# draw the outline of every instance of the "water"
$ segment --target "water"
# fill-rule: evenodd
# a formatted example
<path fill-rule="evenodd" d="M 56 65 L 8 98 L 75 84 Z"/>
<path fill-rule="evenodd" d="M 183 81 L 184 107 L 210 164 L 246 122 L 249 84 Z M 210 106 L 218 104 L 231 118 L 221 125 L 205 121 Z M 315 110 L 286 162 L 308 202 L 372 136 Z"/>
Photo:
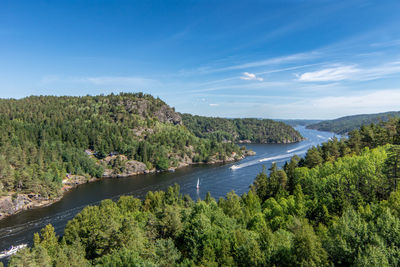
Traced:
<path fill-rule="evenodd" d="M 269 168 L 274 161 L 280 166 L 295 154 L 300 156 L 304 155 L 308 148 L 326 141 L 333 137 L 333 133 L 310 130 L 300 126 L 296 128 L 307 140 L 294 144 L 249 144 L 245 146 L 255 151 L 257 155 L 248 157 L 238 162 L 228 164 L 191 166 L 179 169 L 174 172 L 166 172 L 155 174 L 140 175 L 132 177 L 113 179 L 104 179 L 97 182 L 81 185 L 67 193 L 62 200 L 46 207 L 25 211 L 0 221 L 0 251 L 22 243 L 31 244 L 34 233 L 50 223 L 54 226 L 57 234 L 61 235 L 67 222 L 86 206 L 98 204 L 103 199 L 111 199 L 116 200 L 122 195 L 132 195 L 141 199 L 150 191 L 163 190 L 177 182 L 180 186 L 182 194 L 189 194 L 193 199 L 204 198 L 208 190 L 214 198 L 222 197 L 233 190 L 239 195 L 248 191 L 251 184 L 264 165 Z M 200 189 L 196 190 L 197 179 L 200 179 Z M 233 165 L 236 169 L 230 169 Z"/>

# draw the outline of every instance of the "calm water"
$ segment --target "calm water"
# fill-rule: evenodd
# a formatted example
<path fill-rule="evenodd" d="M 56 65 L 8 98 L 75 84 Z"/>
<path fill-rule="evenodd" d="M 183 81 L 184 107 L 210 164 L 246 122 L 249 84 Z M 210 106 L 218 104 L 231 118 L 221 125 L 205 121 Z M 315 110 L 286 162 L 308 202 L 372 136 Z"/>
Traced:
<path fill-rule="evenodd" d="M 245 158 L 239 162 L 221 165 L 200 165 L 179 169 L 175 172 L 141 175 L 128 178 L 110 179 L 104 179 L 97 182 L 82 185 L 67 193 L 62 200 L 47 207 L 25 211 L 0 221 L 0 251 L 14 245 L 25 243 L 30 244 L 34 234 L 50 222 L 55 228 L 57 233 L 61 235 L 67 222 L 86 206 L 98 204 L 101 200 L 109 198 L 116 200 L 122 195 L 132 195 L 142 199 L 148 191 L 164 190 L 169 186 L 179 183 L 182 194 L 189 194 L 193 199 L 204 198 L 208 190 L 214 198 L 218 198 L 233 190 L 239 195 L 247 192 L 255 177 L 262 169 L 264 164 L 268 169 L 274 161 L 280 166 L 295 154 L 304 155 L 308 148 L 326 141 L 334 135 L 330 133 L 296 127 L 307 140 L 294 144 L 280 144 L 272 145 L 250 144 L 245 146 L 255 151 L 257 155 Z M 196 190 L 197 179 L 200 179 L 200 190 Z M 233 165 L 238 166 L 233 170 L 229 167 Z"/>

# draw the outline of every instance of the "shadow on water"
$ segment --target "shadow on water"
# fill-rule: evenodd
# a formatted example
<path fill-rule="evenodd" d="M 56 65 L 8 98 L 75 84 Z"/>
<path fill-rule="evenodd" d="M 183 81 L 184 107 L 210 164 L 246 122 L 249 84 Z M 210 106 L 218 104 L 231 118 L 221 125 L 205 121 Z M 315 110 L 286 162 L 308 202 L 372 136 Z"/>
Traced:
<path fill-rule="evenodd" d="M 182 194 L 188 194 L 193 199 L 204 198 L 208 191 L 216 199 L 224 196 L 233 189 L 239 195 L 247 192 L 255 177 L 262 169 L 264 164 L 268 169 L 274 161 L 281 167 L 294 154 L 302 156 L 311 146 L 320 144 L 332 137 L 332 133 L 316 131 L 299 127 L 297 128 L 307 140 L 293 144 L 249 144 L 245 146 L 258 153 L 254 156 L 248 157 L 236 163 L 211 165 L 199 165 L 182 168 L 172 172 L 167 172 L 114 179 L 103 179 L 96 182 L 81 185 L 67 193 L 60 201 L 46 207 L 25 211 L 0 221 L 0 251 L 22 243 L 30 244 L 34 233 L 50 223 L 54 226 L 57 234 L 61 235 L 67 222 L 71 219 L 87 205 L 95 205 L 104 199 L 111 199 L 116 200 L 122 195 L 131 195 L 138 198 L 144 198 L 148 191 L 164 190 L 176 183 L 180 185 Z M 200 189 L 196 190 L 197 179 L 200 179 Z M 230 169 L 232 165 L 239 166 L 236 170 Z"/>

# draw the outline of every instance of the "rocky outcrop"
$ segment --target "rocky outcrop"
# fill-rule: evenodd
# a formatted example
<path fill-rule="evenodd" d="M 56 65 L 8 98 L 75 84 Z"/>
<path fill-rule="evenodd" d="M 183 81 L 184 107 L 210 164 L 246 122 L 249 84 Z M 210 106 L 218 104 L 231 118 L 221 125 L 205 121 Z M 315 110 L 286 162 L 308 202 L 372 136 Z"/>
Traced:
<path fill-rule="evenodd" d="M 0 198 L 0 220 L 6 217 L 17 213 L 23 210 L 31 209 L 32 208 L 45 206 L 51 204 L 59 199 L 50 199 L 42 197 L 37 194 L 18 194 L 14 193 Z"/>
<path fill-rule="evenodd" d="M 121 101 L 119 105 L 123 105 L 126 110 L 131 113 L 140 115 L 145 118 L 152 117 L 156 117 L 160 122 L 167 123 L 171 123 L 175 125 L 179 124 L 180 126 L 182 123 L 182 119 L 180 115 L 172 108 L 166 104 L 159 100 L 160 101 L 156 107 L 154 107 L 154 103 L 150 103 L 150 101 L 146 99 L 137 99 L 136 101 L 130 100 Z"/>
<path fill-rule="evenodd" d="M 39 207 L 43 207 L 51 204 L 57 201 L 62 198 L 62 194 L 79 185 L 97 180 L 96 178 L 87 177 L 79 175 L 68 175 L 63 181 L 63 186 L 61 189 L 61 193 L 59 197 L 53 198 L 45 197 L 38 194 L 33 193 L 29 194 L 15 193 L 10 192 L 9 194 L 0 198 L 0 220 L 8 216 L 13 215 L 24 210 L 26 210 Z"/>
<path fill-rule="evenodd" d="M 123 155 L 116 155 L 112 156 L 109 156 L 101 160 L 100 164 L 104 166 L 105 170 L 102 177 L 126 177 L 146 173 L 148 172 L 146 165 L 142 162 L 134 160 L 127 160 L 127 157 Z"/>
<path fill-rule="evenodd" d="M 176 124 L 182 125 L 182 120 L 181 116 L 177 113 L 176 114 L 175 110 L 167 105 L 162 105 L 159 110 L 156 111 L 154 115 L 158 118 L 159 121 L 164 122 L 173 123 L 171 124 L 178 125 Z"/>

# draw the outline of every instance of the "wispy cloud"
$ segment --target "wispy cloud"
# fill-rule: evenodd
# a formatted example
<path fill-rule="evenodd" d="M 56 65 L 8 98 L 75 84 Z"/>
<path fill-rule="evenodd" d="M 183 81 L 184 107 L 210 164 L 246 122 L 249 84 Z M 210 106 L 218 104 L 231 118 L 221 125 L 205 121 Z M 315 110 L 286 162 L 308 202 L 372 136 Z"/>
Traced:
<path fill-rule="evenodd" d="M 377 90 L 365 92 L 360 92 L 357 94 L 342 96 L 326 96 L 314 98 L 304 98 L 281 101 L 277 99 L 273 102 L 265 102 L 238 101 L 231 104 L 234 108 L 230 114 L 225 114 L 225 116 L 230 117 L 234 114 L 238 114 L 238 116 L 246 116 L 274 118 L 289 118 L 332 119 L 343 116 L 349 115 L 384 112 L 392 110 L 395 111 L 400 110 L 400 88 L 392 88 L 394 89 Z"/>
<path fill-rule="evenodd" d="M 372 43 L 371 46 L 374 47 L 387 47 L 396 46 L 400 46 L 400 39 L 396 39 L 398 40 L 392 40 L 385 42 Z"/>
<path fill-rule="evenodd" d="M 217 86 L 213 87 L 209 87 L 191 90 L 189 91 L 183 91 L 186 93 L 198 93 L 216 91 L 228 89 L 230 90 L 237 89 L 250 89 L 248 90 L 255 89 L 262 89 L 271 88 L 282 87 L 286 87 L 292 83 L 285 82 L 281 82 L 277 81 L 278 82 L 266 82 L 252 83 L 248 84 L 245 86 L 242 84 L 237 84 L 231 85 L 233 84 Z"/>
<path fill-rule="evenodd" d="M 356 113 L 365 112 L 365 111 L 369 113 L 382 111 L 395 110 L 400 110 L 399 102 L 400 104 L 400 88 L 398 89 L 391 89 L 381 90 L 375 91 L 360 95 L 346 96 L 341 96 L 323 97 L 312 101 L 312 106 L 319 109 L 329 109 L 334 110 L 341 109 L 349 111 L 350 110 L 355 110 Z"/>
<path fill-rule="evenodd" d="M 332 68 L 328 68 L 312 72 L 307 72 L 297 76 L 299 81 L 310 82 L 333 81 L 339 81 L 347 79 L 350 79 L 352 75 L 361 71 L 353 65 L 349 65 L 351 66 L 341 66 Z"/>
<path fill-rule="evenodd" d="M 215 103 L 214 103 L 210 103 L 209 106 L 212 107 L 216 107 L 220 105 Z"/>
<path fill-rule="evenodd" d="M 296 75 L 299 81 L 306 82 L 332 82 L 347 80 L 362 81 L 366 81 L 380 79 L 395 74 L 400 73 L 400 61 L 393 61 L 374 67 L 361 67 L 354 65 L 344 65 L 336 67 L 327 68 L 311 72 L 304 72 L 306 73 Z"/>
<path fill-rule="evenodd" d="M 259 67 L 264 66 L 281 64 L 285 63 L 301 61 L 305 60 L 309 60 L 320 56 L 320 53 L 315 51 L 310 51 L 312 52 L 300 53 L 285 56 L 272 58 L 258 61 L 254 61 L 246 63 L 234 65 L 218 69 L 216 70 L 219 71 L 224 71 L 240 69 Z"/>
<path fill-rule="evenodd" d="M 243 76 L 240 77 L 240 79 L 245 80 L 252 80 L 263 81 L 264 79 L 260 77 L 257 77 L 256 74 L 247 72 L 245 72 L 244 71 Z"/>

